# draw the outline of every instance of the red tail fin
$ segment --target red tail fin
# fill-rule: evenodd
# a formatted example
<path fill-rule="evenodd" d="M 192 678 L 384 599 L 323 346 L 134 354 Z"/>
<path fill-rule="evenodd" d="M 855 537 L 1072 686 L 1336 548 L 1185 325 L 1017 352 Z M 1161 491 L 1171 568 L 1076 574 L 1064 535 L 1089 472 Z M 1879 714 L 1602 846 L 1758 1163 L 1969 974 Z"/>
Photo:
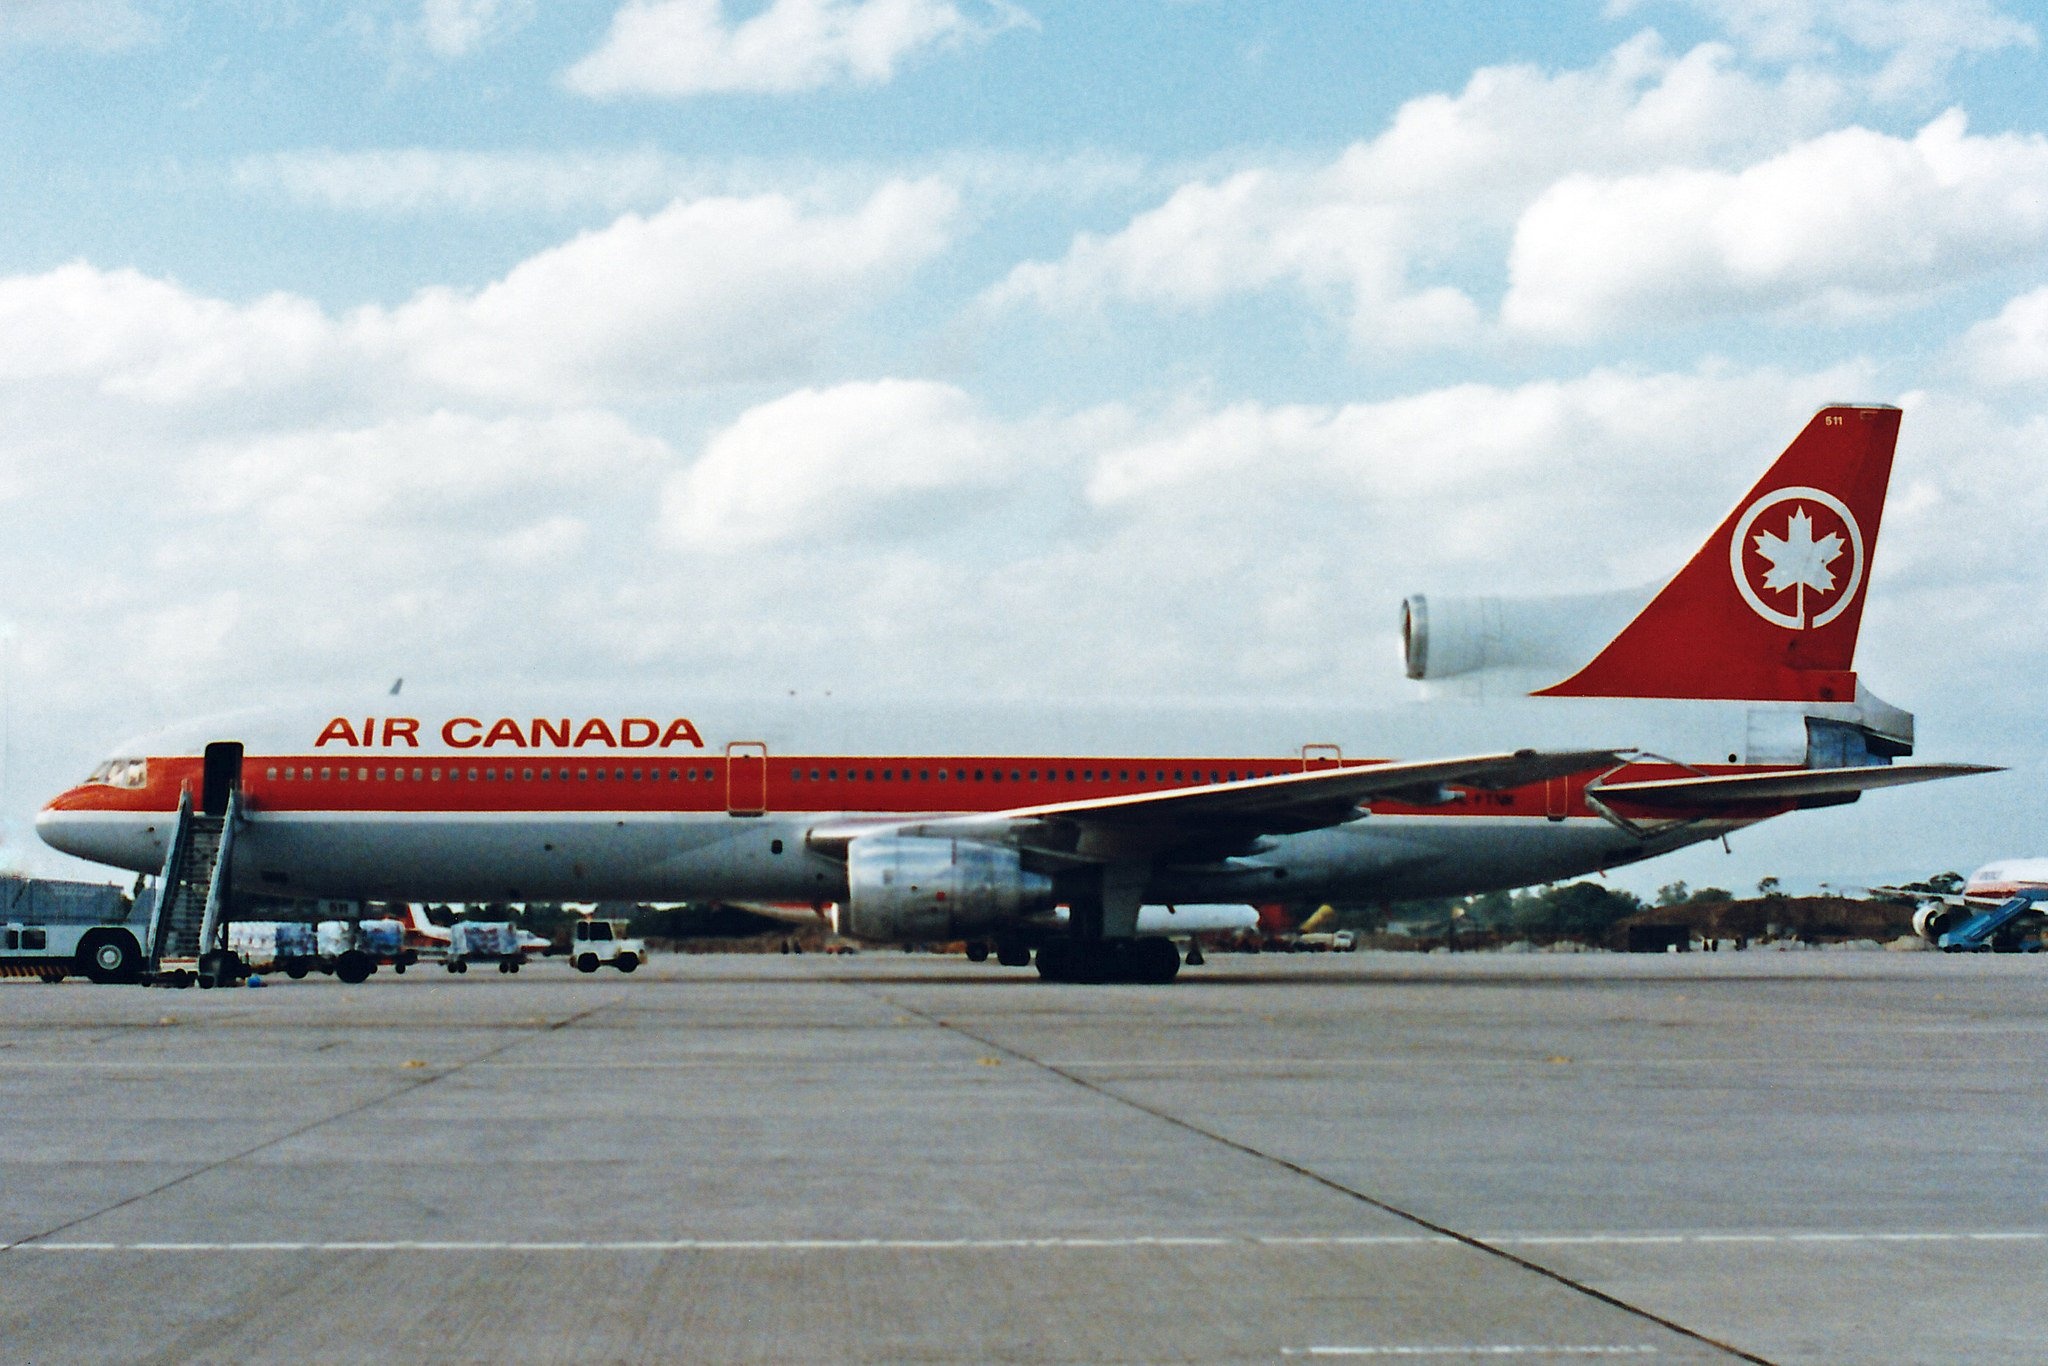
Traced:
<path fill-rule="evenodd" d="M 1538 695 L 1832 701 L 1850 701 L 1855 696 L 1854 653 L 1901 415 L 1889 406 L 1837 406 L 1821 410 L 1688 563 L 1583 670 Z"/>

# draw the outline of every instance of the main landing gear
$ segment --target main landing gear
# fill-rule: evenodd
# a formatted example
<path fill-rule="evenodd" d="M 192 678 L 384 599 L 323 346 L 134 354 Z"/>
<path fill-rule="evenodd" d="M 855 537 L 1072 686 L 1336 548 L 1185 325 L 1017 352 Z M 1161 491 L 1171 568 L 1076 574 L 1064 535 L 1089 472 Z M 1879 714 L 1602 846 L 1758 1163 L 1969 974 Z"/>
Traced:
<path fill-rule="evenodd" d="M 1037 965 L 1041 978 L 1053 982 L 1166 984 L 1174 980 L 1181 966 L 1180 955 L 1170 940 L 1162 937 L 1147 937 L 1132 939 L 1083 939 L 1053 940 L 1038 948 Z"/>

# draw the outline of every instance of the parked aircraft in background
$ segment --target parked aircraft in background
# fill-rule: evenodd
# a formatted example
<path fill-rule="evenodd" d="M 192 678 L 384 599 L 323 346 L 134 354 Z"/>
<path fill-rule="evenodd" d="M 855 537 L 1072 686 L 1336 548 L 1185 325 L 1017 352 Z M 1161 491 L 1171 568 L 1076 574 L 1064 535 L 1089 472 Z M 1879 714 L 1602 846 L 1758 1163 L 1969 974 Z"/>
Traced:
<path fill-rule="evenodd" d="M 1055 980 L 1170 980 L 1180 963 L 1170 939 L 1140 932 L 1142 906 L 1452 896 L 1591 873 L 1715 838 L 1796 809 L 1853 802 L 1866 790 L 1984 771 L 1967 764 L 1895 764 L 1913 751 L 1913 717 L 1867 691 L 1851 668 L 1901 414 L 1891 407 L 1823 408 L 1678 573 L 1604 643 L 1586 633 L 1609 600 L 1408 599 L 1401 624 L 1410 677 L 1471 695 L 1374 712 L 1348 704 L 861 705 L 779 698 L 753 704 L 593 710 L 379 699 L 380 708 L 208 721 L 124 749 L 40 813 L 37 829 L 54 848 L 133 870 L 161 867 L 187 792 L 204 812 L 239 812 L 230 885 L 256 893 L 400 900 L 726 900 L 838 904 L 842 933 L 878 941 L 992 940 L 1012 963 L 1035 944 L 1040 973 Z"/>
<path fill-rule="evenodd" d="M 1936 892 L 1908 886 L 1882 886 L 1866 889 L 1878 896 L 1909 898 L 1922 903 L 1914 915 L 1913 928 L 1919 936 L 1933 942 L 1976 912 L 2000 906 L 2024 892 L 2048 890 L 2048 857 L 2018 857 L 1996 860 L 1973 871 L 1955 892 Z"/>

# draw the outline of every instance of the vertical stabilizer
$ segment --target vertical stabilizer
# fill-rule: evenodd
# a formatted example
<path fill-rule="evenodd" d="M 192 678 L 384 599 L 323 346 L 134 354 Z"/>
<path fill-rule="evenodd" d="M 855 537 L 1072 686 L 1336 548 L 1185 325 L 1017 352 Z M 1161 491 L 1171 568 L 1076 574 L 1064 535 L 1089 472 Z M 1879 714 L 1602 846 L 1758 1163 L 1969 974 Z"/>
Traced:
<path fill-rule="evenodd" d="M 1565 681 L 1537 693 L 1546 696 L 1701 698 L 1848 702 L 1856 697 L 1853 657 L 1902 414 L 1891 406 L 1833 406 L 1820 410 L 1674 579 L 1587 665 Z"/>

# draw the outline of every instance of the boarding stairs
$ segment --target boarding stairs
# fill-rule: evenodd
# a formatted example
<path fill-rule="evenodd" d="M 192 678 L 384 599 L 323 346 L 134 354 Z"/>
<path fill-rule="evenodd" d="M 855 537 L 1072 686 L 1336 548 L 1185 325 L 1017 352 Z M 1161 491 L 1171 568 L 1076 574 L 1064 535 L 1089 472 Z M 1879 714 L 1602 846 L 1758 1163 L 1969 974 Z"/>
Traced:
<path fill-rule="evenodd" d="M 240 792 L 231 789 L 224 812 L 215 816 L 194 808 L 189 791 L 182 794 L 148 929 L 145 980 L 160 985 L 230 985 L 242 975 L 240 961 L 226 950 L 227 899 L 233 843 L 241 818 Z"/>
<path fill-rule="evenodd" d="M 1956 928 L 1941 934 L 1936 942 L 1939 949 L 1950 952 L 1987 951 L 1997 947 L 1998 935 L 2022 917 L 2048 901 L 2048 888 L 2028 888 L 1998 906 L 1977 913 Z M 2033 943 L 2016 947 L 2039 948 L 2038 940 Z"/>

